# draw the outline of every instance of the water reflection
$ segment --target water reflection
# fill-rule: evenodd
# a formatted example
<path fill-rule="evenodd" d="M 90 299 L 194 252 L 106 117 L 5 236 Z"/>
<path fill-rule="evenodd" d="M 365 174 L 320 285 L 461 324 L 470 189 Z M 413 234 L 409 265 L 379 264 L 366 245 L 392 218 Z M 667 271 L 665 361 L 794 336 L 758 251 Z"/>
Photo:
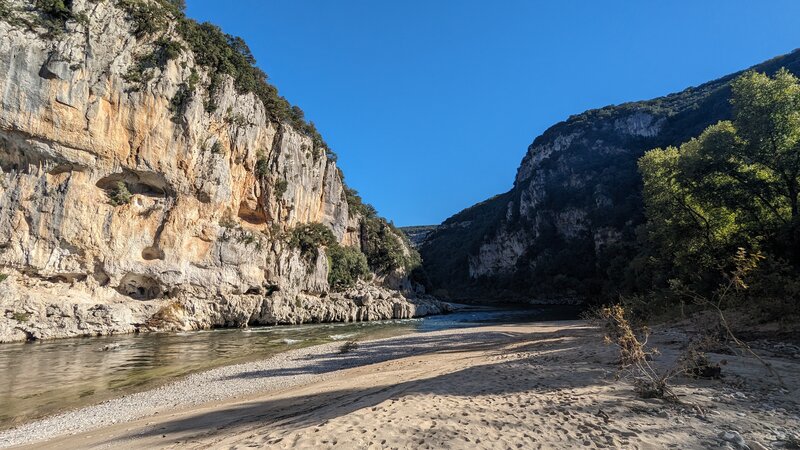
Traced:
<path fill-rule="evenodd" d="M 29 419 L 100 401 L 127 393 L 157 386 L 189 373 L 219 366 L 263 358 L 291 349 L 335 341 L 375 339 L 413 332 L 422 332 L 495 323 L 514 323 L 575 317 L 575 311 L 568 308 L 539 308 L 523 310 L 475 310 L 428 318 L 347 324 L 315 324 L 292 326 L 215 330 L 178 333 L 161 333 L 4 344 L 0 348 L 0 428 L 5 428 Z"/>

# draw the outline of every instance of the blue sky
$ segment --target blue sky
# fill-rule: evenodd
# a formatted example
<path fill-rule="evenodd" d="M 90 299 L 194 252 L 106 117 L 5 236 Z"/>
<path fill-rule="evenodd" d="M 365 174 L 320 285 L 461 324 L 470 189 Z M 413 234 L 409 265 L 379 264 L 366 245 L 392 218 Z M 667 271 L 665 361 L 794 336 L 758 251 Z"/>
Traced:
<path fill-rule="evenodd" d="M 655 97 L 708 81 L 800 47 L 800 1 L 721 0 L 717 1 L 596 1 L 346 0 L 188 0 L 187 14 L 200 21 L 210 21 L 248 42 L 261 67 L 289 101 L 302 107 L 338 155 L 348 183 L 396 225 L 434 224 L 477 202 L 510 189 L 519 162 L 533 139 L 548 127 L 586 109 Z"/>

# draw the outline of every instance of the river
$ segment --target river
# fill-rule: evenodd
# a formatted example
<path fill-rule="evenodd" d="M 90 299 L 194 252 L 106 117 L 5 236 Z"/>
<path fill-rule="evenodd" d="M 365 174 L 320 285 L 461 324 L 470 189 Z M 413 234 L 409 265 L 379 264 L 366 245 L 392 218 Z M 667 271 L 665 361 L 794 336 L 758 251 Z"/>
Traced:
<path fill-rule="evenodd" d="M 0 344 L 0 430 L 29 420 L 58 412 L 91 404 L 122 395 L 155 387 L 191 373 L 221 366 L 265 358 L 288 350 L 335 341 L 364 340 L 462 327 L 576 318 L 577 310 L 571 307 L 536 307 L 525 309 L 476 309 L 425 318 L 353 323 L 311 324 L 292 326 L 256 327 L 244 329 L 221 329 L 175 333 L 153 333 Z"/>

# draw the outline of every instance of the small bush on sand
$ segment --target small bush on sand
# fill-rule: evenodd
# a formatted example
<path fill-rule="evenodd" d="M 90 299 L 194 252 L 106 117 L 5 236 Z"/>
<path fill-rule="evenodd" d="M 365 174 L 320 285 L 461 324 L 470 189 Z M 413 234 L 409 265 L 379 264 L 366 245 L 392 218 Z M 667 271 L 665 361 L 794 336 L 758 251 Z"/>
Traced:
<path fill-rule="evenodd" d="M 732 330 L 724 313 L 723 308 L 735 293 L 749 288 L 744 278 L 756 269 L 763 256 L 759 253 L 749 253 L 740 248 L 734 258 L 735 266 L 712 296 L 704 296 L 677 282 L 671 283 L 673 291 L 694 303 L 714 310 L 718 323 L 707 324 L 700 337 L 691 342 L 687 349 L 672 366 L 662 372 L 657 371 L 650 362 L 658 350 L 647 348 L 647 329 L 645 328 L 637 335 L 628 318 L 630 311 L 620 304 L 603 307 L 595 315 L 604 327 L 606 332 L 606 341 L 617 345 L 620 350 L 619 364 L 622 374 L 631 378 L 635 391 L 644 398 L 660 398 L 677 403 L 678 399 L 668 384 L 670 379 L 681 374 L 696 378 L 720 378 L 722 374 L 721 364 L 712 364 L 704 352 L 725 345 L 738 347 L 742 352 L 755 358 L 783 385 L 782 378 L 773 367 L 751 349 L 748 344 L 737 337 Z"/>
<path fill-rule="evenodd" d="M 709 334 L 703 335 L 691 342 L 686 350 L 679 358 L 678 364 L 684 374 L 692 378 L 709 379 L 720 379 L 722 376 L 722 364 L 715 364 L 711 362 L 705 352 L 720 347 L 719 339 Z"/>
<path fill-rule="evenodd" d="M 746 354 L 755 358 L 776 378 L 779 384 L 784 385 L 783 381 L 779 373 L 768 363 L 750 348 L 748 344 L 737 337 L 733 331 L 725 314 L 724 310 L 732 298 L 749 288 L 746 278 L 753 273 L 764 258 L 760 252 L 747 252 L 744 248 L 739 248 L 733 259 L 735 266 L 731 272 L 725 275 L 726 279 L 710 297 L 699 293 L 679 282 L 671 282 L 671 289 L 677 294 L 696 304 L 709 308 L 716 313 L 718 336 Z"/>

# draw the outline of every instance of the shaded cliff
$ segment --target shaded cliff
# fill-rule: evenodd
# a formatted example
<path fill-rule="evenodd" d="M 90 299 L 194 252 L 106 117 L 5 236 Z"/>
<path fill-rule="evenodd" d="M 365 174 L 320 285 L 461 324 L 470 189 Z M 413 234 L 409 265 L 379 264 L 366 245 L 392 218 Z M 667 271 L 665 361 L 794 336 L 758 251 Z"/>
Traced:
<path fill-rule="evenodd" d="M 243 42 L 208 24 L 198 24 L 184 17 L 170 2 L 134 0 L 36 2 L 0 1 L 0 263 L 1 340 L 163 329 L 405 317 L 439 311 L 441 305 L 425 299 L 411 304 L 395 288 L 414 294 L 406 276 L 413 254 L 402 237 L 373 213 L 345 186 L 334 156 L 311 124 L 269 85 Z M 335 293 L 329 286 L 330 265 L 337 263 L 326 254 L 330 245 L 365 252 L 374 273 L 349 291 Z M 384 241 L 393 243 L 397 262 L 379 266 L 373 254 L 385 249 Z M 334 239 L 314 242 L 303 227 L 319 226 Z"/>
<path fill-rule="evenodd" d="M 644 221 L 640 179 L 635 162 L 649 149 L 682 143 L 699 134 L 709 125 L 730 117 L 730 83 L 738 73 L 678 93 L 650 100 L 587 111 L 549 128 L 531 144 L 519 167 L 512 189 L 452 216 L 427 237 L 420 250 L 431 290 L 454 298 L 493 301 L 573 302 L 605 295 L 614 296 L 622 280 L 624 270 L 635 251 L 636 229 Z M 800 74 L 800 50 L 753 67 L 756 71 L 772 73 L 781 67 Z"/>

